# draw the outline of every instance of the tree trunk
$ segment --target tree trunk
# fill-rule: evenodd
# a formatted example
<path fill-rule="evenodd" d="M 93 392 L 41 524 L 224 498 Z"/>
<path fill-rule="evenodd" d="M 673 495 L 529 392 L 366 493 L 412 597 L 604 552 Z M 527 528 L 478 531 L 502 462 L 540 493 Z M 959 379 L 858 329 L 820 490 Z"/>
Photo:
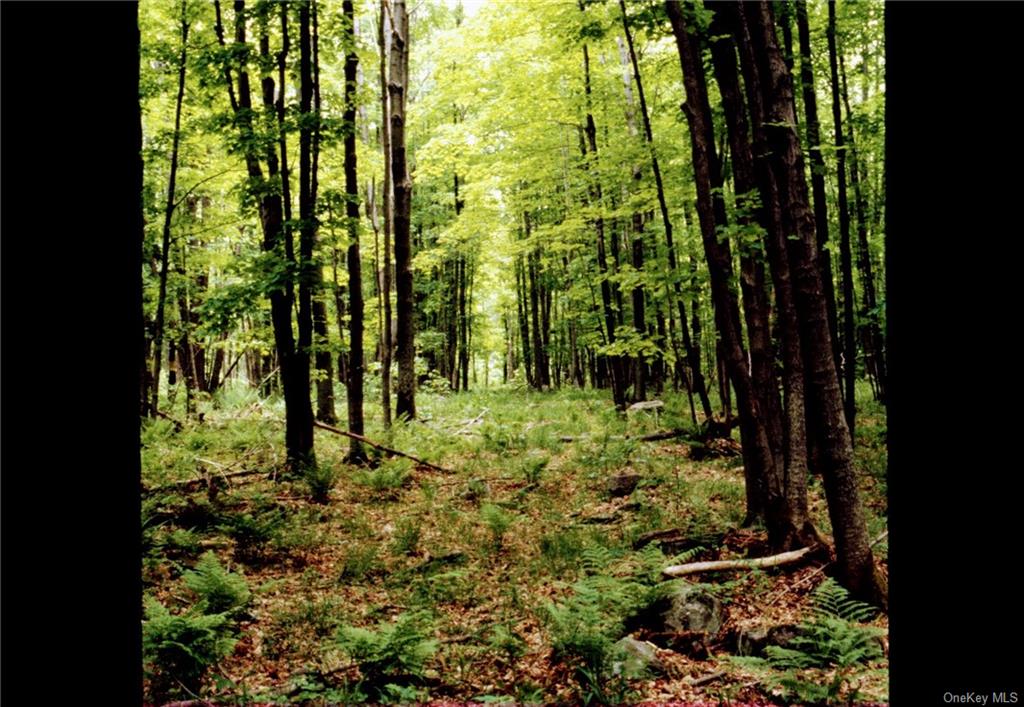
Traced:
<path fill-rule="evenodd" d="M 397 341 L 398 377 L 396 415 L 412 420 L 416 418 L 415 397 L 416 379 L 415 370 L 414 299 L 410 227 L 412 182 L 407 168 L 405 136 L 406 96 L 408 83 L 409 25 L 405 0 L 393 0 L 392 5 L 390 72 L 388 87 L 390 110 L 392 177 L 394 189 L 394 244 L 395 248 L 398 333 Z"/>
<path fill-rule="evenodd" d="M 800 52 L 800 78 L 806 121 L 807 147 L 811 169 L 811 182 L 816 230 L 816 241 L 820 271 L 828 310 L 831 341 L 837 370 L 841 365 L 835 292 L 832 276 L 832 260 L 827 245 L 829 238 L 829 227 L 825 181 L 826 169 L 821 147 L 820 127 L 814 79 L 808 17 L 806 0 L 796 0 L 796 12 Z"/>
<path fill-rule="evenodd" d="M 834 124 L 837 161 L 837 195 L 840 231 L 840 263 L 842 279 L 843 317 L 843 370 L 845 383 L 844 410 L 848 427 L 852 436 L 855 422 L 856 338 L 855 334 L 854 295 L 850 233 L 850 223 L 846 177 L 846 150 L 842 128 L 835 29 L 835 0 L 828 0 L 829 18 L 827 29 L 832 96 L 832 109 Z"/>
<path fill-rule="evenodd" d="M 384 162 L 382 203 L 383 219 L 383 266 L 382 289 L 383 313 L 381 369 L 381 397 L 384 427 L 391 428 L 391 365 L 394 349 L 392 338 L 391 286 L 392 279 L 391 258 L 391 237 L 393 224 L 390 119 L 390 103 L 388 87 L 387 73 L 391 34 L 386 28 L 388 19 L 387 0 L 381 0 L 378 42 L 380 51 L 381 123 L 381 144 Z"/>
<path fill-rule="evenodd" d="M 314 365 L 318 372 L 317 379 L 317 402 L 316 419 L 326 424 L 335 425 L 336 421 L 334 397 L 334 377 L 332 357 L 329 348 L 328 319 L 326 303 L 323 298 L 325 293 L 322 268 L 318 265 L 315 271 L 315 298 L 312 305 L 313 331 L 316 340 Z M 312 8 L 312 54 L 313 110 L 316 117 L 313 128 L 312 148 L 311 198 L 315 215 L 318 202 L 318 173 L 320 146 L 321 97 L 320 92 L 318 14 L 318 5 L 313 1 Z M 319 220 L 314 218 L 315 239 L 319 242 Z"/>
<path fill-rule="evenodd" d="M 364 328 L 363 315 L 364 311 L 359 240 L 359 196 L 356 147 L 356 87 L 358 59 L 356 51 L 354 8 L 352 0 L 342 0 L 345 55 L 344 75 L 345 79 L 343 123 L 346 127 L 344 134 L 344 163 L 346 194 L 346 212 L 349 241 L 347 256 L 350 321 L 350 342 L 347 399 L 348 423 L 349 431 L 357 435 L 364 435 L 363 395 L 364 353 L 363 338 Z M 346 459 L 354 464 L 366 461 L 366 453 L 361 441 L 350 437 L 350 448 Z"/>
<path fill-rule="evenodd" d="M 712 55 L 729 131 L 738 204 L 745 202 L 744 195 L 753 195 L 760 184 L 760 207 L 753 211 L 764 228 L 782 343 L 784 407 L 780 409 L 773 365 L 763 270 L 748 257 L 744 267 L 744 280 L 751 276 L 744 300 L 751 346 L 752 374 L 768 435 L 775 457 L 774 474 L 765 477 L 765 518 L 772 552 L 782 552 L 816 543 L 819 535 L 809 520 L 806 490 L 807 470 L 804 373 L 798 318 L 785 243 L 789 232 L 770 165 L 766 160 L 766 138 L 763 132 L 763 106 L 758 93 L 760 78 L 753 70 L 745 74 L 748 99 L 754 120 L 754 145 L 752 149 L 744 102 L 742 98 L 734 42 L 726 35 L 738 29 L 735 4 L 708 3 L 717 10 L 709 32 L 722 38 L 712 44 Z M 753 221 L 753 214 L 741 218 Z"/>
<path fill-rule="evenodd" d="M 284 389 L 286 426 L 285 437 L 287 458 L 292 465 L 314 462 L 313 417 L 309 393 L 309 357 L 307 348 L 304 369 L 296 348 L 292 326 L 293 282 L 286 276 L 280 287 L 270 291 L 271 315 L 281 379 Z M 254 117 L 246 53 L 233 53 L 225 60 L 224 71 L 230 101 L 245 148 L 243 155 L 250 181 L 257 185 L 265 184 L 258 154 L 260 141 L 256 139 L 253 123 Z M 279 191 L 263 188 L 259 196 L 259 209 L 264 251 L 290 263 L 292 256 L 291 237 L 284 227 L 282 195 Z M 235 0 L 235 44 L 246 48 L 245 0 Z M 266 144 L 266 153 L 268 180 L 271 184 L 280 177 L 278 160 L 274 145 Z M 275 114 L 273 77 L 267 75 L 262 82 L 264 110 L 271 115 Z M 215 27 L 221 48 L 226 48 L 219 0 L 215 0 L 216 23 Z M 262 63 L 269 63 L 269 40 L 265 34 L 259 42 Z M 237 96 L 231 74 L 235 61 L 238 85 Z M 311 322 L 303 323 L 300 309 L 300 337 L 304 328 L 309 332 Z"/>
<path fill-rule="evenodd" d="M 853 117 L 849 102 L 844 64 L 842 54 L 838 54 L 841 84 L 841 95 L 846 110 L 849 139 L 850 165 L 850 179 L 854 194 L 854 200 L 857 219 L 857 232 L 858 244 L 857 265 L 862 286 L 861 324 L 867 368 L 874 377 L 876 382 L 879 400 L 884 402 L 886 397 L 887 380 L 882 332 L 877 321 L 877 298 L 867 232 L 868 220 L 866 212 L 865 196 L 861 187 L 862 178 L 854 132 Z"/>
<path fill-rule="evenodd" d="M 601 290 L 608 345 L 615 342 L 616 315 L 612 303 L 614 299 L 618 299 L 618 287 L 613 287 L 608 278 L 609 271 L 606 250 L 604 217 L 599 215 L 594 220 L 597 244 L 597 256 L 601 280 Z M 585 128 L 586 143 L 581 142 L 583 157 L 587 160 L 587 145 L 592 156 L 597 157 L 596 126 L 590 106 L 591 95 L 590 62 L 588 47 L 583 44 L 585 91 L 587 99 L 587 108 Z M 606 356 L 610 377 L 615 408 L 620 411 L 624 411 L 626 406 L 625 391 L 626 387 L 625 372 L 621 355 Z M 597 176 L 591 175 L 590 198 L 592 204 L 600 208 L 602 204 L 602 192 L 600 182 Z M 613 251 L 617 254 L 617 235 L 613 233 Z M 580 8 L 582 12 L 584 7 L 581 3 Z M 621 316 L 621 305 L 618 311 Z"/>
<path fill-rule="evenodd" d="M 732 258 L 728 240 L 718 241 L 717 226 L 726 226 L 721 207 L 716 207 L 712 192 L 714 176 L 722 174 L 715 147 L 711 112 L 703 70 L 698 37 L 690 32 L 694 21 L 684 19 L 684 9 L 679 3 L 667 0 L 665 4 L 679 53 L 687 100 L 682 107 L 689 124 L 700 228 L 711 281 L 715 318 L 721 338 L 723 355 L 736 391 L 747 482 L 747 522 L 760 517 L 764 512 L 763 480 L 775 475 L 774 460 L 762 413 L 755 394 L 742 341 L 737 296 L 731 285 L 732 273 Z"/>
<path fill-rule="evenodd" d="M 171 161 L 162 235 L 161 256 L 161 266 L 153 342 L 154 362 L 149 403 L 146 412 L 155 418 L 159 410 L 159 389 L 163 351 L 167 281 L 169 270 L 169 260 L 171 221 L 175 207 L 175 190 L 178 162 L 180 138 L 180 126 L 186 78 L 187 40 L 190 25 L 186 17 L 186 2 L 182 0 L 180 29 L 181 35 L 181 47 L 179 57 L 178 88 L 175 107 L 175 123 L 172 140 Z"/>
<path fill-rule="evenodd" d="M 804 348 L 808 391 L 822 417 L 821 446 L 824 484 L 835 541 L 840 579 L 855 597 L 885 606 L 887 602 L 884 582 L 876 571 L 856 482 L 851 435 L 844 416 L 838 378 L 831 351 L 826 306 L 817 259 L 816 235 L 805 177 L 805 166 L 795 125 L 792 78 L 786 68 L 777 44 L 771 5 L 763 1 L 743 5 L 741 15 L 751 42 L 751 56 L 756 58 L 766 121 L 759 127 L 765 131 L 772 168 L 779 188 L 780 201 L 791 215 L 797 238 L 786 241 L 801 328 L 800 337 Z"/>

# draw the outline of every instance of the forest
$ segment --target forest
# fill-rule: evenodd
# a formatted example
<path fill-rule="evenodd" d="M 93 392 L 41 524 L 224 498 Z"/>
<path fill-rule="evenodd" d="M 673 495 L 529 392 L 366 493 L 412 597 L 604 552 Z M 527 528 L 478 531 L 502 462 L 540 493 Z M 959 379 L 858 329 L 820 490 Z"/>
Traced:
<path fill-rule="evenodd" d="M 142 131 L 144 350 L 137 366 L 142 466 L 143 694 L 152 705 L 412 703 L 587 704 L 885 704 L 889 700 L 887 423 L 885 33 L 881 0 L 515 0 L 141 0 L 138 10 Z"/>

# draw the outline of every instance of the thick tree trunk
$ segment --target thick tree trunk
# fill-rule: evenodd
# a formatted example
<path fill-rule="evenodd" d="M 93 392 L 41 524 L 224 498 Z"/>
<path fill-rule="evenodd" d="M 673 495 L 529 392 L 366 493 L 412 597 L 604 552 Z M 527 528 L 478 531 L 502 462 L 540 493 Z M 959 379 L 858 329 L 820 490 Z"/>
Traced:
<path fill-rule="evenodd" d="M 838 377 L 831 351 L 826 306 L 817 259 L 815 227 L 805 177 L 805 168 L 795 124 L 792 77 L 786 68 L 777 44 L 771 5 L 763 1 L 743 5 L 741 15 L 751 41 L 752 56 L 756 57 L 766 120 L 760 128 L 766 133 L 772 168 L 779 188 L 780 201 L 791 215 L 797 238 L 786 241 L 801 328 L 800 335 L 805 354 L 807 387 L 822 417 L 822 435 L 819 441 L 822 453 L 823 479 L 835 541 L 840 579 L 855 597 L 885 606 L 887 602 L 885 584 L 876 571 L 856 482 L 851 437 L 842 406 Z"/>
<path fill-rule="evenodd" d="M 785 246 L 787 229 L 771 167 L 766 160 L 766 139 L 763 133 L 763 106 L 758 92 L 760 77 L 753 71 L 746 72 L 745 81 L 755 128 L 753 150 L 741 92 L 734 43 L 727 33 L 737 28 L 736 4 L 709 3 L 717 12 L 709 32 L 722 38 L 712 44 L 712 56 L 730 135 L 737 200 L 742 203 L 744 195 L 752 195 L 760 184 L 760 206 L 755 213 L 764 229 L 782 341 L 784 412 L 780 408 L 773 365 L 763 269 L 746 257 L 743 280 L 750 279 L 744 301 L 751 346 L 752 375 L 775 458 L 774 474 L 765 478 L 765 513 L 770 545 L 774 553 L 817 543 L 817 533 L 809 519 L 806 491 L 807 467 L 804 383 L 804 372 L 797 311 Z M 742 218 L 753 221 L 752 214 Z"/>
<path fill-rule="evenodd" d="M 838 338 L 838 323 L 831 255 L 827 245 L 829 238 L 829 227 L 825 181 L 826 169 L 821 147 L 820 125 L 814 79 L 808 17 L 806 0 L 796 0 L 796 12 L 800 52 L 800 78 L 806 122 L 807 148 L 811 169 L 811 182 L 816 230 L 816 241 L 820 271 L 829 315 L 830 336 L 837 370 L 841 365 L 840 349 Z"/>
<path fill-rule="evenodd" d="M 392 177 L 394 189 L 394 244 L 395 248 L 398 333 L 397 339 L 398 377 L 396 411 L 397 416 L 412 419 L 416 418 L 415 397 L 416 381 L 415 368 L 414 300 L 410 227 L 412 182 L 407 168 L 405 128 L 409 48 L 409 25 L 405 0 L 392 0 L 390 75 L 388 83 L 392 153 Z"/>
<path fill-rule="evenodd" d="M 747 520 L 751 521 L 764 513 L 764 478 L 774 476 L 774 458 L 747 364 L 746 353 L 743 348 L 737 296 L 730 283 L 732 278 L 732 258 L 728 240 L 719 241 L 717 227 L 726 225 L 721 207 L 716 205 L 712 192 L 714 178 L 722 173 L 715 148 L 711 112 L 703 70 L 698 37 L 692 33 L 694 21 L 684 19 L 684 9 L 679 3 L 668 0 L 665 4 L 679 53 L 687 100 L 683 105 L 690 131 L 700 228 L 711 282 L 716 322 L 720 333 L 724 358 L 736 391 L 747 482 Z"/>

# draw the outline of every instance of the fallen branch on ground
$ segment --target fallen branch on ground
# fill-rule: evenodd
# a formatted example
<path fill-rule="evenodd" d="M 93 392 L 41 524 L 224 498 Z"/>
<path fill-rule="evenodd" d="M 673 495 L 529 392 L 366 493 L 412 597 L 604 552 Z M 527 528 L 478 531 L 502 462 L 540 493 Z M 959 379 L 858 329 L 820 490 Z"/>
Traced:
<path fill-rule="evenodd" d="M 400 456 L 411 460 L 419 464 L 436 470 L 445 473 L 453 473 L 452 470 L 436 465 L 414 456 L 403 452 L 386 447 L 369 439 L 364 436 L 337 428 L 320 422 L 314 422 L 314 427 L 322 429 L 356 440 L 380 450 L 389 456 Z"/>
<path fill-rule="evenodd" d="M 682 429 L 672 429 L 638 436 L 630 435 L 616 435 L 610 436 L 606 439 L 613 440 L 657 441 L 679 437 L 688 437 L 693 439 L 693 434 L 690 430 Z M 590 439 L 590 435 L 585 435 L 577 437 L 565 435 L 558 438 L 562 443 L 568 443 L 580 440 Z"/>
<path fill-rule="evenodd" d="M 181 422 L 161 411 L 157 410 L 156 409 L 155 413 L 159 418 L 165 419 L 171 422 L 174 426 L 175 432 L 180 432 L 184 426 Z"/>
<path fill-rule="evenodd" d="M 161 486 L 142 490 L 142 495 L 149 495 L 157 493 L 175 490 L 194 490 L 209 485 L 211 476 L 206 477 L 175 482 Z M 252 469 L 216 475 L 218 476 L 211 478 L 226 479 L 230 479 L 267 473 L 266 469 Z"/>
<path fill-rule="evenodd" d="M 463 423 L 460 428 L 454 434 L 462 435 L 469 433 L 469 428 L 482 421 L 483 417 L 489 412 L 489 408 L 484 408 L 476 417 Z"/>
<path fill-rule="evenodd" d="M 733 570 L 745 570 L 771 567 L 794 563 L 809 554 L 816 546 L 814 546 L 770 556 L 752 559 L 728 560 L 697 562 L 670 566 L 661 571 L 665 577 L 674 577 L 703 572 Z"/>
<path fill-rule="evenodd" d="M 784 596 L 791 591 L 805 584 L 818 575 L 824 572 L 826 568 L 833 563 L 827 562 L 814 570 L 802 579 L 795 583 L 786 586 L 776 594 L 766 603 L 766 607 L 770 607 L 776 603 Z M 887 537 L 889 530 L 885 530 L 870 543 L 869 547 L 873 547 Z"/>

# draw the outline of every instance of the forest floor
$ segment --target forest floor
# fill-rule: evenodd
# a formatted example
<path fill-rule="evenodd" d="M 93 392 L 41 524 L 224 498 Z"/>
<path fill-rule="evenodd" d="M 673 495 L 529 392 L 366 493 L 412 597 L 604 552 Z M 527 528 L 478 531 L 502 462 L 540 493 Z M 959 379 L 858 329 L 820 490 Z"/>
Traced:
<path fill-rule="evenodd" d="M 645 443 L 629 437 L 690 425 L 686 396 L 665 391 L 663 411 L 615 415 L 606 392 L 569 390 L 547 393 L 505 389 L 446 395 L 423 391 L 416 397 L 421 420 L 384 431 L 376 418 L 367 421 L 367 437 L 449 469 L 443 473 L 401 458 L 380 459 L 375 469 L 342 464 L 349 440 L 323 430 L 315 432 L 320 474 L 286 479 L 283 462 L 283 405 L 238 387 L 200 405 L 204 418 L 177 426 L 166 418 L 143 423 L 143 589 L 176 616 L 198 616 L 201 597 L 186 575 L 206 552 L 214 552 L 221 566 L 243 576 L 251 596 L 231 617 L 229 654 L 208 665 L 190 691 L 151 653 L 144 690 L 151 703 L 200 696 L 219 704 L 453 701 L 538 703 L 649 702 L 791 704 L 888 701 L 888 620 L 884 615 L 847 621 L 822 610 L 830 567 L 819 560 L 777 569 L 711 573 L 686 577 L 721 602 L 722 624 L 715 633 L 660 633 L 634 617 L 662 589 L 660 568 L 679 561 L 738 558 L 765 554 L 763 529 L 742 529 L 745 499 L 741 458 L 728 445 L 698 462 L 700 444 L 683 437 Z M 870 536 L 879 537 L 887 527 L 885 413 L 863 390 L 855 448 Z M 787 627 L 809 640 L 754 658 L 736 658 L 758 628 Z M 626 634 L 652 642 L 654 664 L 644 672 L 622 667 L 613 644 Z M 810 508 L 818 529 L 831 534 L 820 478 L 811 477 Z M 640 474 L 639 484 L 629 496 L 612 497 L 607 480 L 625 472 Z M 675 528 L 682 544 L 639 547 L 646 533 Z M 873 548 L 884 571 L 888 564 L 884 538 Z M 221 483 L 182 485 L 205 477 Z M 327 497 L 313 501 L 318 487 Z"/>

